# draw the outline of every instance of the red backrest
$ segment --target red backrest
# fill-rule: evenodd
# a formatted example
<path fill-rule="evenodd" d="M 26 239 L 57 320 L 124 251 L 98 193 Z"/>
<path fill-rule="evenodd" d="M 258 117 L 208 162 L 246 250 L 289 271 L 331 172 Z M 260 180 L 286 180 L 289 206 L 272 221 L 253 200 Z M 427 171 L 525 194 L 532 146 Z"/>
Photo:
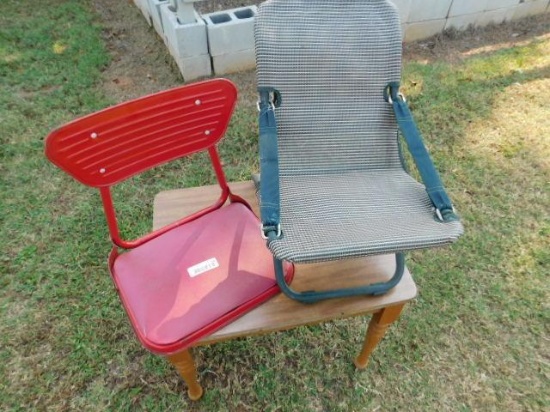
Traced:
<path fill-rule="evenodd" d="M 237 90 L 233 83 L 224 79 L 214 79 L 172 89 L 120 104 L 76 120 L 53 131 L 46 139 L 46 155 L 56 165 L 82 183 L 94 187 L 108 187 L 146 170 L 184 156 L 209 148 L 218 142 L 225 133 L 236 102 Z"/>

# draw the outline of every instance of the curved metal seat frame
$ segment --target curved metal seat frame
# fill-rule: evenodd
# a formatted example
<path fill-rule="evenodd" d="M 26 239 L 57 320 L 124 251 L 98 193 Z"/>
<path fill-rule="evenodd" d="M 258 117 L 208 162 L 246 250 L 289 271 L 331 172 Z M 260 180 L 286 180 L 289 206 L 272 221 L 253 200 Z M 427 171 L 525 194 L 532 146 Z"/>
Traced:
<path fill-rule="evenodd" d="M 396 253 L 396 268 L 394 273 L 390 280 L 383 282 L 373 283 L 358 287 L 334 289 L 325 291 L 304 291 L 300 292 L 296 291 L 290 287 L 284 275 L 283 265 L 283 261 L 274 257 L 275 273 L 277 282 L 281 290 L 290 298 L 306 303 L 314 303 L 322 300 L 335 298 L 356 296 L 365 295 L 379 295 L 384 294 L 397 285 L 400 281 L 403 275 L 405 267 L 405 253 Z"/>

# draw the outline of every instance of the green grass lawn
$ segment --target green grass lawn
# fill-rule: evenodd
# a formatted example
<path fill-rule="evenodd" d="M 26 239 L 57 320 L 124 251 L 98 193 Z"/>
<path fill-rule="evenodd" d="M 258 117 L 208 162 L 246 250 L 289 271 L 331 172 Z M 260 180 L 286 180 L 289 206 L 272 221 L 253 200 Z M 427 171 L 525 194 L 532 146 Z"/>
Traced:
<path fill-rule="evenodd" d="M 467 234 L 451 248 L 411 253 L 408 264 L 419 286 L 419 295 L 381 343 L 366 371 L 356 371 L 352 363 L 362 341 L 368 319 L 357 318 L 260 337 L 227 342 L 195 350 L 201 380 L 207 392 L 199 403 L 188 402 L 184 384 L 164 359 L 146 353 L 135 339 L 107 273 L 106 260 L 110 245 L 98 194 L 74 182 L 45 160 L 42 141 L 50 130 L 64 122 L 114 103 L 101 86 L 101 75 L 111 59 L 101 35 L 101 22 L 88 1 L 43 0 L 38 8 L 29 1 L 4 0 L 0 6 L 0 240 L 0 410 L 158 410 L 280 410 L 284 411 L 441 410 L 496 410 L 503 411 L 548 410 L 550 406 L 549 330 L 550 204 L 550 34 L 529 35 L 512 47 L 498 45 L 467 52 L 452 60 L 406 60 L 403 82 L 411 107 L 465 225 Z M 138 233 L 150 227 L 152 195 L 162 189 L 211 183 L 213 177 L 202 172 L 206 160 L 201 156 L 155 171 L 124 185 L 117 193 L 130 217 L 125 223 L 126 232 Z M 241 101 L 221 150 L 230 180 L 241 180 L 257 169 L 257 141 L 254 104 Z"/>

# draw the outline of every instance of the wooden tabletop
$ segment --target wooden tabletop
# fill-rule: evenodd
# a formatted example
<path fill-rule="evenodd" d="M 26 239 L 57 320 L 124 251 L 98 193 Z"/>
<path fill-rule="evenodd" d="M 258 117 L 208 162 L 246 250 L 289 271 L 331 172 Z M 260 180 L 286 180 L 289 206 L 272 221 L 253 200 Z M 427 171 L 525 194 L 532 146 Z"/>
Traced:
<path fill-rule="evenodd" d="M 325 300 L 314 304 L 303 304 L 280 294 L 211 335 L 203 338 L 196 344 L 201 345 L 243 336 L 266 333 L 329 320 L 349 317 L 374 312 L 382 308 L 407 302 L 416 296 L 416 286 L 408 270 L 406 268 L 401 283 L 384 295 L 375 297 L 366 296 Z M 395 259 L 393 254 L 366 258 L 302 265 L 296 265 L 295 275 L 291 286 L 297 291 L 310 290 L 324 290 L 357 286 L 387 280 L 392 277 L 395 267 Z M 213 203 L 220 194 L 219 186 L 204 186 L 202 187 L 165 191 L 158 194 L 154 202 L 153 224 L 154 230 Z M 230 183 L 232 192 L 246 199 L 254 209 L 255 213 L 259 214 L 253 182 Z"/>

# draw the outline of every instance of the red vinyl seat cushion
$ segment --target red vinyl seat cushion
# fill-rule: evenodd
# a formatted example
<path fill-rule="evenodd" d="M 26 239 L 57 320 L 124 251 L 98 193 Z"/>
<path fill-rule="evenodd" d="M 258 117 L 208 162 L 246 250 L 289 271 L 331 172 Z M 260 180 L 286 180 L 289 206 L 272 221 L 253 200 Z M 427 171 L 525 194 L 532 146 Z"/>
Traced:
<path fill-rule="evenodd" d="M 137 335 L 145 346 L 156 353 L 179 350 L 237 317 L 245 309 L 242 305 L 273 289 L 274 293 L 263 297 L 262 301 L 277 292 L 272 257 L 260 235 L 258 219 L 247 207 L 239 203 L 232 203 L 189 223 L 185 224 L 117 257 L 112 266 L 113 278 Z"/>

